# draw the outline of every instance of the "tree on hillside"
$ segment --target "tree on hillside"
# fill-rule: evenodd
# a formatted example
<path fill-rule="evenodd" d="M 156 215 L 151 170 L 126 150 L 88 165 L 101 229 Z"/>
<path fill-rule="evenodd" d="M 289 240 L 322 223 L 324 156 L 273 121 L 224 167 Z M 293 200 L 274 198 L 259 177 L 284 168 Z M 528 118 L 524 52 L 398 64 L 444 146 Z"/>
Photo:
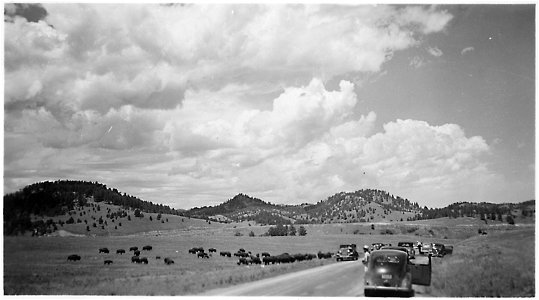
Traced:
<path fill-rule="evenodd" d="M 300 226 L 299 229 L 299 236 L 303 236 L 307 235 L 307 232 L 304 226 Z"/>
<path fill-rule="evenodd" d="M 513 225 L 515 224 L 513 217 L 511 215 L 507 215 L 506 220 L 508 224 Z"/>
<path fill-rule="evenodd" d="M 290 225 L 288 231 L 288 235 L 292 236 L 296 236 L 296 228 L 292 225 Z"/>

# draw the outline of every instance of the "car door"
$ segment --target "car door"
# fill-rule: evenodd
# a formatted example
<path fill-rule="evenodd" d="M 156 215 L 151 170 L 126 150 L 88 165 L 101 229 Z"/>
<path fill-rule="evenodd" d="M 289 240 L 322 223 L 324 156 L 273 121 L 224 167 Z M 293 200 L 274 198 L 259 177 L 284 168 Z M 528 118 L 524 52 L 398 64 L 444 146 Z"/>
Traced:
<path fill-rule="evenodd" d="M 412 275 L 412 284 L 429 286 L 431 283 L 431 275 L 432 271 L 431 264 L 431 260 L 430 255 L 428 259 L 428 264 L 410 264 L 410 267 Z"/>

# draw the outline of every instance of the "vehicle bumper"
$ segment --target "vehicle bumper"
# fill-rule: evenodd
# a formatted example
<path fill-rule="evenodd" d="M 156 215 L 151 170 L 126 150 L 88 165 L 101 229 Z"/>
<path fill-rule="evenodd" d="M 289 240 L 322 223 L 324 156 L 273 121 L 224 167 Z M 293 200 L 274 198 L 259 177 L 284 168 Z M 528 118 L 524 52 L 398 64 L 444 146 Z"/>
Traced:
<path fill-rule="evenodd" d="M 366 286 L 363 288 L 367 291 L 376 292 L 401 292 L 406 293 L 404 292 L 409 292 L 413 289 L 410 287 L 396 287 L 376 286 Z"/>
<path fill-rule="evenodd" d="M 347 261 L 357 260 L 357 258 L 352 256 L 346 256 L 344 257 L 336 257 L 338 260 Z"/>

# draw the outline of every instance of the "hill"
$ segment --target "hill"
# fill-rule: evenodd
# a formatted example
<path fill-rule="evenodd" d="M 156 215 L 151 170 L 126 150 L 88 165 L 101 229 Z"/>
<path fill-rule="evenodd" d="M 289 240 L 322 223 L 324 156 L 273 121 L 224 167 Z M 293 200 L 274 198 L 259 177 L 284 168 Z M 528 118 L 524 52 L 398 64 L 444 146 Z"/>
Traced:
<path fill-rule="evenodd" d="M 481 222 L 522 223 L 535 223 L 535 199 L 519 203 L 506 203 L 502 204 L 461 202 L 455 203 L 443 208 L 421 208 L 418 204 L 381 190 L 364 189 L 353 192 L 340 192 L 314 204 L 286 205 L 273 204 L 241 193 L 216 206 L 195 207 L 189 210 L 177 210 L 160 204 L 156 204 L 125 194 L 98 182 L 70 181 L 63 181 L 34 183 L 19 191 L 4 196 L 4 234 L 10 235 L 31 232 L 36 235 L 50 234 L 67 225 L 71 233 L 94 235 L 116 235 L 163 230 L 168 230 L 215 223 L 246 222 L 259 225 L 296 224 L 388 223 L 397 222 L 406 222 L 444 218 L 449 219 L 474 218 Z M 193 220 L 194 224 L 184 224 L 187 220 Z"/>
<path fill-rule="evenodd" d="M 100 203 L 113 205 L 123 208 L 112 216 L 122 218 L 127 216 L 126 210 L 135 210 L 135 212 L 162 213 L 174 215 L 179 215 L 183 212 L 160 204 L 155 204 L 126 194 L 122 194 L 114 188 L 109 188 L 105 185 L 95 182 L 61 180 L 53 182 L 45 181 L 27 186 L 19 191 L 4 196 L 4 234 L 12 234 L 23 233 L 29 230 L 33 231 L 37 227 L 51 226 L 51 222 L 43 224 L 33 224 L 32 219 L 33 215 L 41 218 L 69 214 L 78 208 L 91 206 L 95 210 Z"/>

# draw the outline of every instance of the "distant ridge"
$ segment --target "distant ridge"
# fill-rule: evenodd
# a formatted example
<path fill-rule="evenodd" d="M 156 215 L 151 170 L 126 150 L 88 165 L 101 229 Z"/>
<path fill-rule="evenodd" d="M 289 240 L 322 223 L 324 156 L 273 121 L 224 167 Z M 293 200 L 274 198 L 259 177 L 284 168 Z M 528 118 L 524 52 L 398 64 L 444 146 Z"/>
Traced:
<path fill-rule="evenodd" d="M 262 225 L 291 224 L 363 223 L 416 221 L 425 219 L 471 217 L 480 219 L 486 222 L 491 221 L 513 223 L 515 219 L 534 222 L 535 212 L 535 200 L 529 200 L 519 203 L 505 203 L 499 204 L 489 203 L 457 202 L 442 208 L 421 207 L 416 203 L 381 190 L 371 189 L 363 189 L 352 192 L 340 192 L 314 204 L 304 203 L 297 205 L 278 205 L 241 193 L 218 205 L 197 207 L 187 210 L 174 209 L 162 204 L 155 204 L 120 192 L 116 189 L 97 182 L 60 180 L 54 182 L 44 181 L 27 186 L 19 191 L 4 196 L 4 234 L 10 235 L 24 232 L 36 227 L 31 220 L 31 216 L 54 216 L 70 213 L 77 207 L 85 207 L 89 201 L 96 204 L 101 202 L 108 205 L 113 205 L 125 210 L 137 210 L 142 212 L 174 215 L 225 223 L 236 222 L 252 222 Z M 123 218 L 126 214 L 121 212 Z"/>

